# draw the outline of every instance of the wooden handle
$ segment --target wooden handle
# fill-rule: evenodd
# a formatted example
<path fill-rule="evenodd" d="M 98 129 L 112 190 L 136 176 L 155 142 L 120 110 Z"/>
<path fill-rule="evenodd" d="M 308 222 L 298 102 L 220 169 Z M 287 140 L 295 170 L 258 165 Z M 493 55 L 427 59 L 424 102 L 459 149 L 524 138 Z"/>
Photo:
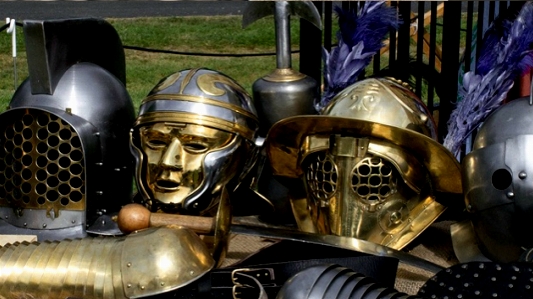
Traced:
<path fill-rule="evenodd" d="M 159 226 L 176 225 L 188 228 L 199 234 L 208 234 L 214 232 L 214 218 L 208 217 L 160 213 L 152 213 L 145 207 L 139 204 L 128 204 L 121 209 L 117 217 L 117 223 L 120 230 L 124 233 L 129 233 L 133 231 L 155 226 Z"/>

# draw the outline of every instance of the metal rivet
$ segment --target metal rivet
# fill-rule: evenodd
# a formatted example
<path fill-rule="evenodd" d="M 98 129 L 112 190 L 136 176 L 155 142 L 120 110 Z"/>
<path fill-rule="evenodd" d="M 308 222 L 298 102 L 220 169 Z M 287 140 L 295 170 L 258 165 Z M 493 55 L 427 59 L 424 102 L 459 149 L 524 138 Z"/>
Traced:
<path fill-rule="evenodd" d="M 192 207 L 197 208 L 199 204 L 197 202 L 192 205 L 194 206 Z"/>
<path fill-rule="evenodd" d="M 508 192 L 507 192 L 506 196 L 509 198 L 514 198 L 515 195 L 514 192 L 510 191 Z"/>
<path fill-rule="evenodd" d="M 47 226 L 46 222 L 45 224 L 42 225 L 43 228 L 46 228 Z"/>
<path fill-rule="evenodd" d="M 97 136 L 100 136 L 100 132 L 97 132 L 93 135 Z"/>
<path fill-rule="evenodd" d="M 513 288 L 513 284 L 509 284 L 508 286 L 509 288 Z"/>
<path fill-rule="evenodd" d="M 163 282 L 161 282 L 160 285 L 163 286 L 166 284 Z"/>
<path fill-rule="evenodd" d="M 97 162 L 96 165 L 99 166 L 103 166 L 103 163 L 101 162 Z"/>
<path fill-rule="evenodd" d="M 75 222 L 76 224 L 76 220 L 75 220 L 70 221 L 74 224 Z"/>
<path fill-rule="evenodd" d="M 127 284 L 127 288 L 131 288 L 133 286 L 131 284 Z"/>
<path fill-rule="evenodd" d="M 27 226 L 27 223 L 23 223 L 24 226 Z"/>
<path fill-rule="evenodd" d="M 192 269 L 189 273 L 191 276 L 195 274 L 195 273 Z"/>
<path fill-rule="evenodd" d="M 480 291 L 478 290 L 477 289 L 474 293 L 476 294 L 474 295 L 480 295 Z"/>
<path fill-rule="evenodd" d="M 127 265 L 127 267 L 131 267 L 132 263 L 131 265 L 131 262 L 128 262 Z"/>
<path fill-rule="evenodd" d="M 120 168 L 115 168 L 114 171 L 119 172 L 121 171 Z"/>
<path fill-rule="evenodd" d="M 10 217 L 6 215 L 5 218 L 6 219 L 8 219 Z"/>
<path fill-rule="evenodd" d="M 140 289 L 143 290 L 145 289 L 145 286 L 140 286 Z"/>
<path fill-rule="evenodd" d="M 96 191 L 96 194 L 99 195 L 103 195 L 103 191 Z"/>
<path fill-rule="evenodd" d="M 522 170 L 519 174 L 519 178 L 521 179 L 525 179 L 527 177 L 527 173 L 526 173 L 523 171 Z"/>

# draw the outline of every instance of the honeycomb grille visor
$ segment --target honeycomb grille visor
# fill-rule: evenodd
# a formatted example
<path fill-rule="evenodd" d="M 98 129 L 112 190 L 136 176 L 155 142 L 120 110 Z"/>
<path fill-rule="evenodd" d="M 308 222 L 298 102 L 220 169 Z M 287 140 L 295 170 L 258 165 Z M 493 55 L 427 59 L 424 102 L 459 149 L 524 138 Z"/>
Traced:
<path fill-rule="evenodd" d="M 5 122 L 0 129 L 0 189 L 0 206 L 4 206 L 22 209 L 45 209 L 49 211 L 70 210 L 83 211 L 86 207 L 85 184 L 85 168 L 84 155 L 80 138 L 72 126 L 62 119 L 50 113 L 35 109 L 26 109 L 16 114 L 20 118 Z"/>

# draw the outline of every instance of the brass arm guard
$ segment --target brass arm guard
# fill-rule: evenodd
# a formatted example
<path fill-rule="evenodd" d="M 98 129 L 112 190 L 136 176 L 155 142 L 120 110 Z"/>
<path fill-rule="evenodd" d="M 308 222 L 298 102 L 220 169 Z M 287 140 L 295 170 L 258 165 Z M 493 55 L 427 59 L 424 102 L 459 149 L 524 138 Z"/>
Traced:
<path fill-rule="evenodd" d="M 198 236 L 189 230 L 181 228 L 175 229 L 163 227 L 143 230 L 120 238 L 105 237 L 68 240 L 57 242 L 30 243 L 26 242 L 9 245 L 0 248 L 0 298 L 35 298 L 46 299 L 71 297 L 88 299 L 93 298 L 137 298 L 167 292 L 188 284 L 202 276 L 214 266 L 214 261 L 209 252 Z"/>

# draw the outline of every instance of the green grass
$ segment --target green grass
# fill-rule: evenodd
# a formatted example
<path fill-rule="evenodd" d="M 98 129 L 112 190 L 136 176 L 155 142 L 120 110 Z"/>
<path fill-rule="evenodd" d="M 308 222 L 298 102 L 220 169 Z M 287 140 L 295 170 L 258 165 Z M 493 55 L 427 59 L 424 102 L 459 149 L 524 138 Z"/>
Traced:
<path fill-rule="evenodd" d="M 218 53 L 254 53 L 275 52 L 275 41 L 274 22 L 272 17 L 260 19 L 243 29 L 240 16 L 225 16 L 221 17 L 187 17 L 112 19 L 107 20 L 115 27 L 124 45 L 187 52 Z M 171 73 L 188 68 L 205 67 L 220 71 L 233 78 L 250 92 L 254 81 L 275 69 L 276 61 L 274 56 L 246 57 L 210 57 L 152 53 L 125 49 L 126 61 L 127 87 L 137 109 L 140 102 L 158 81 Z M 13 79 L 13 60 L 11 56 L 11 36 L 0 31 L 0 111 L 5 110 L 15 90 Z M 18 27 L 17 32 L 17 64 L 18 86 L 28 75 L 22 29 Z M 299 22 L 294 19 L 291 23 L 291 41 L 293 50 L 299 49 Z M 300 55 L 294 54 L 292 59 L 293 68 L 298 69 Z M 440 45 L 441 27 L 439 25 L 436 42 Z M 381 60 L 382 67 L 386 66 L 388 60 L 385 55 Z M 412 55 L 416 54 L 416 46 L 412 44 Z M 372 73 L 371 64 L 367 72 Z"/>
<path fill-rule="evenodd" d="M 136 46 L 185 52 L 218 53 L 233 54 L 275 52 L 275 38 L 273 17 L 258 20 L 243 30 L 240 16 L 228 16 L 226 17 L 190 17 L 113 19 L 108 20 L 116 29 L 124 45 Z M 251 92 L 251 86 L 255 80 L 271 72 L 276 66 L 275 56 L 245 57 L 213 57 L 152 53 L 125 49 L 126 61 L 127 87 L 137 109 L 140 102 L 159 80 L 172 73 L 187 68 L 205 67 L 219 71 L 233 78 Z M 11 36 L 0 31 L 0 82 L 0 111 L 5 110 L 14 92 L 13 71 L 13 61 L 11 55 Z M 22 29 L 17 27 L 17 65 L 18 85 L 28 75 Z M 299 37 L 299 22 L 291 22 L 291 40 L 293 49 L 298 49 Z M 298 70 L 299 56 L 293 55 L 292 63 L 294 68 Z"/>

